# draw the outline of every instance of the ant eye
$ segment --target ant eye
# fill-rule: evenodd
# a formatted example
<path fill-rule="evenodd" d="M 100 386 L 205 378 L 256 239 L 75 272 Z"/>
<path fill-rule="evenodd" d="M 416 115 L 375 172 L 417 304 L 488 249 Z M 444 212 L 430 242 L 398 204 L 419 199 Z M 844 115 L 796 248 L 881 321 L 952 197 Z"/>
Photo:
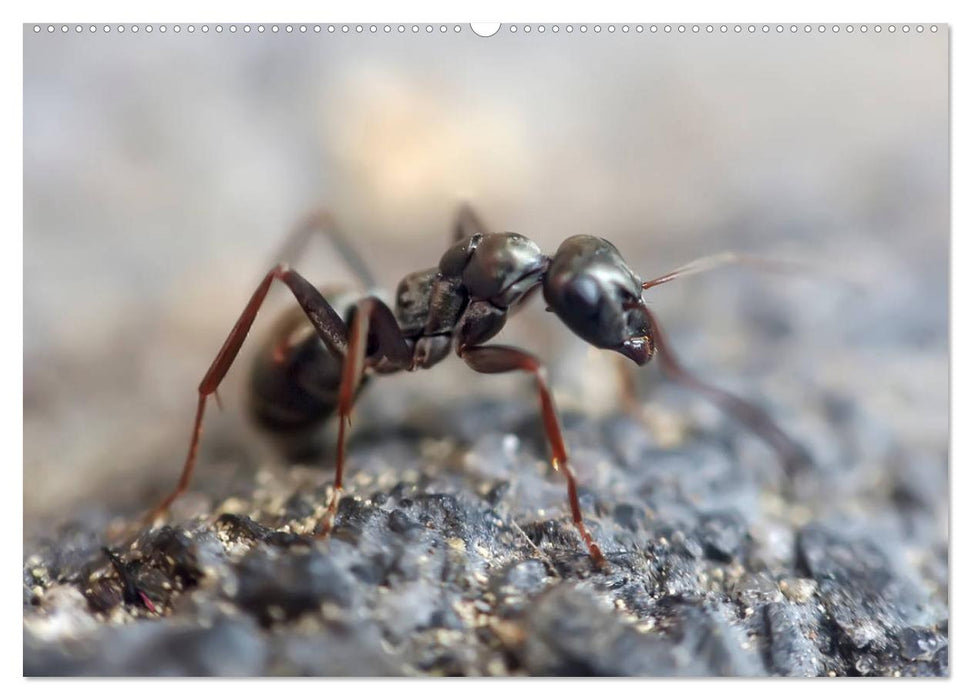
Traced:
<path fill-rule="evenodd" d="M 570 305 L 595 313 L 599 307 L 601 298 L 601 291 L 595 280 L 585 275 L 575 278 L 565 291 L 566 299 Z"/>

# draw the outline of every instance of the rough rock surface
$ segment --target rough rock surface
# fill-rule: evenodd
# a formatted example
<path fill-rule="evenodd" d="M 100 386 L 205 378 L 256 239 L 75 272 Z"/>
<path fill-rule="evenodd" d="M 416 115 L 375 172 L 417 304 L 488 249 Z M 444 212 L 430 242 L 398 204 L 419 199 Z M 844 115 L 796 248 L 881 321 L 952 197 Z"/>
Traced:
<path fill-rule="evenodd" d="M 178 458 L 159 460 L 142 504 L 112 502 L 108 493 L 58 522 L 33 522 L 24 559 L 24 671 L 30 675 L 76 674 L 607 675 L 944 675 L 948 673 L 948 477 L 946 249 L 905 236 L 858 237 L 838 228 L 815 259 L 836 261 L 855 251 L 844 280 L 719 273 L 648 292 L 685 364 L 700 375 L 761 405 L 812 457 L 807 467 L 788 474 L 762 443 L 709 403 L 662 378 L 654 362 L 635 376 L 643 413 L 634 417 L 620 410 L 612 357 L 589 350 L 534 305 L 513 321 L 502 342 L 520 342 L 547 360 L 588 525 L 609 560 L 606 570 L 595 569 L 571 522 L 563 479 L 550 468 L 534 387 L 527 377 L 477 377 L 453 358 L 429 373 L 372 382 L 356 408 L 350 442 L 347 488 L 329 541 L 309 537 L 328 502 L 333 451 L 290 467 L 248 448 L 244 433 L 211 411 L 193 490 L 177 502 L 167 525 L 138 530 L 132 523 L 173 484 Z M 718 232 L 745 249 L 746 223 L 739 231 Z M 186 416 L 173 449 L 182 454 Z"/>
<path fill-rule="evenodd" d="M 301 467 L 261 467 L 235 481 L 204 480 L 169 523 L 111 543 L 120 559 L 114 565 L 105 554 L 106 532 L 120 523 L 96 516 L 64 527 L 54 538 L 29 544 L 24 570 L 24 672 L 29 675 L 246 675 L 251 674 L 432 675 L 940 675 L 948 673 L 947 551 L 936 527 L 943 501 L 926 474 L 944 469 L 875 440 L 896 466 L 877 483 L 815 465 L 797 482 L 786 481 L 772 455 L 727 420 L 714 419 L 704 402 L 691 402 L 680 415 L 685 438 L 664 447 L 638 422 L 623 414 L 592 418 L 571 410 L 562 411 L 573 460 L 583 485 L 580 501 L 609 562 L 605 571 L 594 568 L 569 519 L 562 480 L 547 467 L 542 432 L 530 399 L 508 401 L 467 400 L 441 413 L 428 435 L 365 428 L 351 442 L 352 479 L 329 542 L 308 537 L 328 500 L 329 474 Z M 837 439 L 846 416 L 834 411 L 825 437 Z M 844 499 L 851 507 L 833 507 L 833 493 Z M 663 384 L 654 394 L 677 396 Z"/>
<path fill-rule="evenodd" d="M 701 41 L 624 32 L 500 32 L 486 42 L 469 31 L 321 42 L 315 33 L 218 34 L 37 32 L 24 25 L 24 671 L 28 674 L 346 674 L 942 675 L 948 673 L 948 302 L 951 193 L 949 31 L 838 33 L 748 41 L 715 32 Z M 244 386 L 246 366 L 235 367 L 224 386 L 225 413 L 210 409 L 196 479 L 164 527 L 123 533 L 173 485 L 184 451 L 196 385 L 291 224 L 310 206 L 329 206 L 386 288 L 441 259 L 458 196 L 470 196 L 489 225 L 529 235 L 549 254 L 570 234 L 605 235 L 646 280 L 698 257 L 729 250 L 808 263 L 811 275 L 725 269 L 651 289 L 646 294 L 687 368 L 762 405 L 813 457 L 812 467 L 787 476 L 762 444 L 702 399 L 661 380 L 655 362 L 637 374 L 644 421 L 622 414 L 608 353 L 593 353 L 544 312 L 541 298 L 503 329 L 502 341 L 535 351 L 548 364 L 589 526 L 609 559 L 608 570 L 595 571 L 570 521 L 562 478 L 552 472 L 528 378 L 474 375 L 454 357 L 431 372 L 372 381 L 353 419 L 347 494 L 328 543 L 307 538 L 327 500 L 333 452 L 290 468 L 250 450 L 234 392 Z M 314 245 L 299 269 L 317 284 L 341 283 L 353 278 L 327 245 Z M 288 297 L 273 291 L 252 335 L 264 333 Z"/>

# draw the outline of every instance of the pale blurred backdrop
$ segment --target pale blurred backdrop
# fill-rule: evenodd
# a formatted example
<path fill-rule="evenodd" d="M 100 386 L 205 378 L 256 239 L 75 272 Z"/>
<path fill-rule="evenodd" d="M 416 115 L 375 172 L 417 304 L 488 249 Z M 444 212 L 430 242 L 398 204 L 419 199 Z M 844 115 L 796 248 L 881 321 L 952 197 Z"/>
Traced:
<path fill-rule="evenodd" d="M 24 32 L 24 501 L 26 530 L 44 530 L 87 508 L 109 506 L 135 512 L 176 479 L 185 449 L 199 380 L 290 225 L 311 207 L 328 206 L 363 250 L 388 291 L 408 272 L 438 264 L 456 204 L 470 200 L 494 229 L 526 233 L 550 253 L 569 234 L 604 235 L 646 279 L 695 257 L 728 249 L 804 260 L 859 282 L 864 295 L 826 277 L 784 279 L 739 269 L 652 290 L 649 296 L 691 365 L 730 386 L 773 394 L 772 372 L 854 391 L 869 401 L 889 400 L 898 439 L 947 450 L 947 292 L 949 219 L 948 31 L 897 33 L 734 34 L 606 32 L 501 32 L 487 39 L 462 31 L 349 33 L 228 32 L 103 33 Z M 550 361 L 561 402 L 603 412 L 616 404 L 610 367 L 562 329 L 538 308 L 509 325 L 502 342 L 522 342 Z M 480 377 L 451 359 L 433 372 L 377 381 L 366 398 L 378 418 L 395 395 L 412 405 L 443 406 L 459 396 L 529 391 L 522 377 Z M 774 321 L 785 326 L 771 357 L 752 363 L 749 342 L 771 343 L 771 335 L 737 334 L 753 298 L 775 299 Z M 210 435 L 252 440 L 239 403 L 246 363 L 227 378 L 224 412 L 211 411 Z M 311 280 L 351 280 L 322 242 L 298 266 Z M 278 290 L 254 334 L 288 301 Z"/>

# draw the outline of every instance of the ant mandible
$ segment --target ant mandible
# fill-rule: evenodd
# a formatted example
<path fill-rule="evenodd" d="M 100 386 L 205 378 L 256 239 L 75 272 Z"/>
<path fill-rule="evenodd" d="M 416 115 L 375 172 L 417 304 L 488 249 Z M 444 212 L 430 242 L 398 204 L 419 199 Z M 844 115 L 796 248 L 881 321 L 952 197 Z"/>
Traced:
<path fill-rule="evenodd" d="M 674 380 L 706 396 L 764 440 L 790 468 L 807 456 L 759 407 L 704 382 L 686 371 L 672 352 L 665 333 L 641 297 L 643 290 L 741 258 L 728 254 L 703 258 L 643 284 L 610 241 L 582 234 L 566 239 L 551 258 L 543 254 L 537 244 L 519 233 L 489 233 L 473 209 L 463 205 L 454 221 L 453 240 L 436 267 L 408 274 L 398 285 L 394 311 L 372 294 L 335 309 L 339 297 L 314 286 L 286 263 L 279 263 L 264 276 L 198 387 L 199 397 L 188 454 L 177 486 L 145 519 L 151 523 L 187 490 L 196 460 L 208 398 L 214 394 L 235 359 L 274 280 L 288 286 L 299 305 L 284 316 L 257 357 L 251 378 L 250 411 L 260 425 L 283 435 L 313 432 L 336 411 L 339 417 L 333 492 L 325 514 L 315 531 L 325 538 L 333 527 L 343 489 L 346 432 L 353 403 L 367 375 L 432 368 L 452 350 L 477 373 L 527 372 L 533 375 L 539 396 L 542 419 L 554 469 L 565 475 L 573 522 L 597 566 L 605 558 L 584 524 L 575 479 L 543 362 L 531 353 L 512 346 L 485 344 L 503 328 L 509 314 L 541 287 L 547 306 L 579 337 L 598 348 L 616 351 L 643 367 L 656 353 L 664 370 Z M 305 217 L 291 235 L 279 260 L 290 260 L 315 232 L 329 237 L 345 261 L 369 290 L 374 288 L 373 276 L 325 211 Z"/>

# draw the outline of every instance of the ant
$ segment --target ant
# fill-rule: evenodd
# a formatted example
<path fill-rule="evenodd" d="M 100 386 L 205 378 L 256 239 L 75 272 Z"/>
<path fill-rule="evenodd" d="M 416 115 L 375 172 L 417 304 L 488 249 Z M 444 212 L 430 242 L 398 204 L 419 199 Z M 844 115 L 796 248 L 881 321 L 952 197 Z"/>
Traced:
<path fill-rule="evenodd" d="M 259 284 L 199 385 L 198 403 L 188 453 L 177 487 L 145 518 L 152 523 L 189 487 L 201 438 L 205 408 L 234 361 L 274 280 L 288 286 L 298 304 L 279 321 L 267 343 L 258 352 L 251 376 L 249 410 L 259 425 L 285 437 L 316 431 L 335 411 L 339 417 L 333 490 L 326 512 L 316 529 L 317 537 L 326 537 L 332 529 L 343 490 L 346 432 L 353 403 L 368 376 L 432 368 L 453 350 L 474 371 L 487 374 L 523 371 L 534 376 L 544 428 L 554 468 L 565 476 L 573 521 L 596 566 L 605 563 L 604 555 L 584 524 L 577 487 L 544 365 L 535 355 L 516 347 L 486 343 L 502 329 L 509 315 L 541 288 L 548 308 L 574 333 L 593 346 L 618 352 L 641 367 L 657 355 L 663 370 L 676 381 L 704 395 L 766 442 L 789 468 L 807 458 L 805 451 L 782 432 L 761 408 L 698 379 L 681 366 L 657 320 L 641 298 L 643 291 L 669 281 L 743 259 L 732 253 L 703 258 L 645 283 L 628 265 L 614 245 L 602 238 L 579 234 L 565 240 L 552 257 L 543 254 L 535 242 L 516 232 L 489 232 L 477 214 L 467 205 L 460 207 L 452 230 L 452 243 L 435 267 L 406 275 L 397 287 L 394 311 L 374 294 L 351 301 L 314 286 L 284 261 L 274 266 Z M 374 289 L 373 279 L 362 259 L 338 230 L 328 212 L 309 214 L 292 232 L 278 260 L 292 259 L 314 233 L 326 235 L 366 288 Z"/>

